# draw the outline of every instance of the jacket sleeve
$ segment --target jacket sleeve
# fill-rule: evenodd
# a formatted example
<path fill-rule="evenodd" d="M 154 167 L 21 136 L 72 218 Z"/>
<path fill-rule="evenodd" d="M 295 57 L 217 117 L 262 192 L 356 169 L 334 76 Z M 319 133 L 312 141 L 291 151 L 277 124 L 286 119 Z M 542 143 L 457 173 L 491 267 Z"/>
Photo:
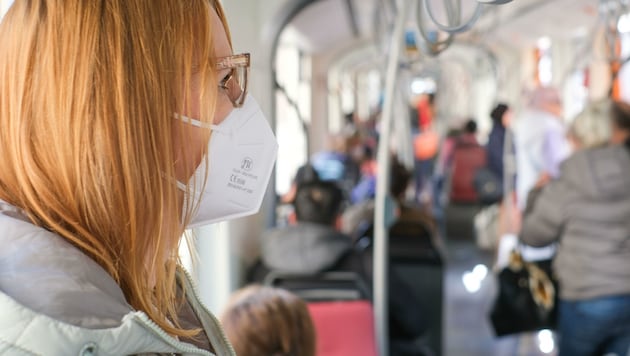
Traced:
<path fill-rule="evenodd" d="M 539 191 L 535 190 L 530 193 L 524 214 L 520 238 L 523 243 L 535 247 L 542 247 L 557 242 L 560 237 L 565 221 L 565 213 L 567 197 L 571 194 L 567 183 L 561 179 L 551 182 L 543 189 Z"/>

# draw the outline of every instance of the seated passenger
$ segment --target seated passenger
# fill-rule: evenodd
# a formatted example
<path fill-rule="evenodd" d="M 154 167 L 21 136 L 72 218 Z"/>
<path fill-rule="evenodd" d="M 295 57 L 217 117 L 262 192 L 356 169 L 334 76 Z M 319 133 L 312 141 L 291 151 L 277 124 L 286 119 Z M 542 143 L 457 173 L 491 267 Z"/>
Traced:
<path fill-rule="evenodd" d="M 436 235 L 436 226 L 434 219 L 426 210 L 407 202 L 405 196 L 408 187 L 411 180 L 411 172 L 396 159 L 394 156 L 391 163 L 390 180 L 390 194 L 393 201 L 391 214 L 393 217 L 389 230 L 389 235 L 401 237 L 403 236 L 418 237 L 433 239 Z M 363 238 L 371 244 L 373 235 L 374 201 L 374 193 L 373 191 L 368 200 L 352 206 L 343 213 L 341 230 L 352 236 L 356 240 Z"/>
<path fill-rule="evenodd" d="M 257 356 L 261 355 L 282 356 L 296 355 L 315 356 L 315 329 L 305 302 L 290 292 L 282 289 L 252 285 L 235 292 L 221 318 L 226 335 L 233 345 L 237 355 L 242 356 Z"/>
<path fill-rule="evenodd" d="M 295 198 L 298 186 L 306 182 L 316 181 L 321 180 L 317 172 L 311 164 L 307 163 L 299 167 L 289 189 L 290 190 L 281 197 L 281 202 L 287 204 L 292 203 Z"/>
<path fill-rule="evenodd" d="M 318 182 L 306 183 L 298 187 L 294 204 L 297 224 L 269 231 L 262 238 L 262 259 L 255 265 L 250 273 L 250 280 L 262 282 L 270 271 L 293 274 L 306 274 L 311 275 L 323 272 L 338 271 L 348 271 L 357 273 L 369 287 L 372 283 L 372 261 L 370 253 L 365 253 L 353 247 L 353 243 L 350 237 L 338 231 L 336 227 L 340 215 L 343 196 L 340 188 L 332 182 Z M 390 271 L 389 277 L 390 283 L 389 307 L 390 311 L 390 335 L 393 340 L 404 340 L 396 345 L 407 341 L 411 342 L 422 335 L 425 330 L 425 323 L 421 309 L 409 287 Z M 414 353 L 404 354 L 391 353 L 394 355 L 415 355 Z"/>
<path fill-rule="evenodd" d="M 315 168 L 320 178 L 325 181 L 333 181 L 343 188 L 345 194 L 348 194 L 354 185 L 358 182 L 359 176 L 359 168 L 357 164 L 348 153 L 349 138 L 342 134 L 331 134 L 328 139 L 327 149 L 316 153 L 310 159 L 311 165 Z"/>
<path fill-rule="evenodd" d="M 405 195 L 411 179 L 411 174 L 408 169 L 397 160 L 393 159 L 392 165 L 390 187 L 390 193 L 397 203 L 397 218 L 389 229 L 389 236 L 410 237 L 432 239 L 436 237 L 436 232 L 435 223 L 432 217 L 425 210 L 410 204 L 405 200 Z"/>
<path fill-rule="evenodd" d="M 343 194 L 340 188 L 333 182 L 314 181 L 301 184 L 297 189 L 293 204 L 295 216 L 297 223 L 289 226 L 272 230 L 262 236 L 261 262 L 254 268 L 253 281 L 262 281 L 270 270 L 280 272 L 299 274 L 315 274 L 327 271 L 356 271 L 362 275 L 361 264 L 354 256 L 352 242 L 349 236 L 337 231 L 336 227 L 343 200 Z"/>
<path fill-rule="evenodd" d="M 630 226 L 628 222 L 630 209 L 630 142 L 626 140 L 626 145 L 613 145 L 591 148 L 587 147 L 575 153 L 562 166 L 559 178 L 532 192 L 529 197 L 522 224 L 521 239 L 525 244 L 538 247 L 558 242 L 559 246 L 554 261 L 554 270 L 560 284 L 559 293 L 560 299 L 559 308 L 560 356 L 571 356 L 612 354 L 625 355 L 630 348 Z M 612 135 L 612 144 L 622 137 L 627 139 L 630 128 L 630 105 L 623 103 L 614 103 L 610 111 L 613 122 L 613 130 L 623 130 Z M 587 143 L 597 146 L 598 141 L 581 139 L 582 144 Z M 601 117 L 593 117 L 593 122 L 607 122 Z"/>

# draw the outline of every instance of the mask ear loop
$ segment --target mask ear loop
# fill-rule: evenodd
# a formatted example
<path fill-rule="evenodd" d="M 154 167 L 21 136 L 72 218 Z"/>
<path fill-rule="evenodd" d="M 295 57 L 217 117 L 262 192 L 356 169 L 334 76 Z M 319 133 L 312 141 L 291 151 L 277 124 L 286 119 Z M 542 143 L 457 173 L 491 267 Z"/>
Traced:
<path fill-rule="evenodd" d="M 174 113 L 172 117 L 183 122 L 197 127 L 211 130 L 211 131 L 226 135 L 231 137 L 234 131 L 230 128 L 224 128 L 219 125 L 213 124 L 208 124 L 181 114 Z M 185 192 L 187 191 L 187 184 L 183 183 L 180 181 L 176 180 L 177 187 L 181 190 Z M 207 155 L 204 159 L 208 159 Z"/>
<path fill-rule="evenodd" d="M 207 129 L 211 130 L 212 132 L 216 132 L 232 136 L 232 130 L 219 127 L 219 125 L 211 124 L 204 123 L 198 120 L 177 113 L 173 113 L 173 118 L 196 127 Z M 196 200 L 200 198 L 199 193 L 194 191 L 190 192 L 188 185 L 178 180 L 171 178 L 175 183 L 178 189 L 185 193 L 184 203 L 182 209 L 186 209 L 187 202 L 190 198 L 187 193 L 191 193 L 196 196 Z M 207 154 L 203 159 L 208 160 Z"/>
<path fill-rule="evenodd" d="M 181 114 L 173 113 L 173 117 L 185 123 L 201 128 L 208 129 L 212 131 L 230 136 L 232 136 L 232 128 L 224 128 L 219 125 L 213 124 L 208 124 Z"/>

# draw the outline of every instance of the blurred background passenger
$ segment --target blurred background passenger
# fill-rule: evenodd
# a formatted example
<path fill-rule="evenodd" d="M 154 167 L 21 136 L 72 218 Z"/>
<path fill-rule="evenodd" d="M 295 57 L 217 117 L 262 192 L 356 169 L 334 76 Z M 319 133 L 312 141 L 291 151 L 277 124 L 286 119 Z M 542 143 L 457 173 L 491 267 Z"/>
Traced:
<path fill-rule="evenodd" d="M 458 138 L 458 142 L 474 143 L 478 144 L 477 136 L 476 138 L 478 126 L 474 118 L 469 118 L 464 124 L 462 132 Z"/>
<path fill-rule="evenodd" d="M 568 147 L 565 137 L 565 127 L 562 120 L 562 103 L 558 92 L 555 88 L 547 87 L 539 87 L 530 96 L 528 106 L 519 116 L 514 125 L 517 166 L 516 190 L 519 209 L 524 210 L 528 192 L 539 182 L 558 176 L 560 164 L 568 155 Z"/>
<path fill-rule="evenodd" d="M 406 199 L 407 190 L 412 177 L 411 172 L 395 158 L 392 161 L 390 185 L 390 193 L 396 203 L 396 218 L 393 223 L 389 228 L 389 236 L 405 237 L 426 239 L 429 245 L 435 245 L 437 236 L 436 225 L 433 219 L 427 210 L 417 206 Z"/>
<path fill-rule="evenodd" d="M 415 200 L 424 205 L 428 205 L 432 197 L 433 192 L 431 181 L 433 173 L 435 162 L 439 148 L 440 138 L 434 126 L 435 94 L 429 93 L 421 97 L 418 101 L 417 107 L 418 117 L 418 134 L 415 136 L 413 144 L 414 150 L 414 169 L 415 191 Z"/>
<path fill-rule="evenodd" d="M 477 171 L 486 166 L 486 151 L 479 143 L 477 139 L 477 124 L 473 118 L 470 118 L 464 125 L 462 134 L 456 138 L 454 147 L 450 159 L 447 161 L 450 162 L 449 177 L 450 184 L 449 201 L 456 204 L 476 204 L 478 201 L 477 191 L 474 185 L 474 178 Z"/>
<path fill-rule="evenodd" d="M 447 176 L 450 169 L 450 165 L 453 151 L 455 147 L 456 141 L 462 132 L 462 127 L 451 127 L 446 134 L 440 145 L 439 152 L 437 157 L 433 175 L 434 184 L 433 191 L 433 214 L 437 219 L 442 220 L 444 212 L 444 209 L 448 201 L 447 180 Z"/>
<path fill-rule="evenodd" d="M 596 147 L 608 144 L 611 139 L 612 131 L 612 127 L 615 121 L 609 118 L 611 111 L 611 102 L 607 99 L 591 103 L 578 115 L 574 119 L 569 128 L 567 135 L 573 151 L 577 151 L 581 149 Z"/>
<path fill-rule="evenodd" d="M 341 190 L 334 182 L 322 181 L 311 181 L 299 185 L 293 203 L 296 223 L 288 226 L 271 230 L 262 235 L 261 260 L 254 268 L 252 277 L 254 281 L 262 281 L 269 271 L 297 274 L 315 274 L 328 271 L 355 271 L 362 274 L 360 260 L 353 252 L 353 244 L 350 237 L 337 230 L 343 199 L 343 194 Z"/>
<path fill-rule="evenodd" d="M 407 192 L 413 175 L 403 164 L 398 161 L 397 157 L 393 157 L 391 161 L 390 178 L 390 195 L 386 199 L 386 224 L 388 224 L 390 235 L 403 236 L 436 236 L 436 224 L 429 211 L 415 202 L 407 200 Z M 341 219 L 341 230 L 352 237 L 356 241 L 364 239 L 361 244 L 367 243 L 371 245 L 374 232 L 374 205 L 375 189 L 372 189 L 371 194 L 368 198 L 347 208 L 344 212 Z M 376 183 L 376 177 L 374 177 L 374 187 Z"/>
<path fill-rule="evenodd" d="M 511 123 L 512 117 L 512 113 L 509 107 L 504 103 L 499 103 L 492 111 L 490 115 L 492 120 L 492 128 L 488 138 L 486 149 L 487 163 L 487 168 L 496 176 L 503 187 L 504 171 L 504 150 L 506 134 Z"/>
<path fill-rule="evenodd" d="M 315 169 L 322 180 L 336 182 L 343 190 L 347 196 L 354 185 L 359 181 L 360 171 L 359 165 L 354 160 L 350 154 L 349 147 L 355 140 L 355 136 L 348 136 L 342 133 L 338 133 L 329 135 L 326 149 L 316 153 L 310 158 L 310 163 Z"/>
<path fill-rule="evenodd" d="M 360 163 L 360 168 L 361 176 L 357 184 L 352 189 L 350 193 L 350 204 L 359 204 L 374 197 L 376 188 L 377 164 L 374 154 L 374 150 L 365 144 L 362 148 L 363 154 Z"/>
<path fill-rule="evenodd" d="M 288 291 L 282 289 L 252 285 L 235 292 L 232 296 L 221 318 L 227 337 L 231 341 L 238 356 L 315 356 L 316 340 L 315 329 L 306 304 L 303 300 Z"/>
<path fill-rule="evenodd" d="M 306 182 L 316 181 L 320 180 L 319 176 L 317 172 L 311 164 L 308 163 L 300 167 L 299 167 L 289 189 L 290 190 L 281 197 L 281 202 L 287 204 L 292 203 L 295 198 L 298 186 Z"/>
<path fill-rule="evenodd" d="M 316 275 L 320 273 L 337 271 L 354 272 L 368 286 L 372 286 L 372 259 L 371 246 L 354 246 L 352 238 L 338 230 L 343 196 L 340 188 L 333 182 L 318 181 L 304 183 L 298 187 L 294 205 L 297 224 L 272 230 L 262 236 L 261 260 L 255 264 L 250 273 L 250 281 L 263 282 L 266 276 L 271 272 L 299 275 Z M 413 353 L 415 341 L 423 335 L 426 329 L 426 321 L 421 306 L 417 305 L 417 299 L 409 287 L 393 272 L 389 270 L 390 296 L 389 300 L 390 320 L 390 336 L 393 340 L 392 347 L 411 348 Z"/>
<path fill-rule="evenodd" d="M 612 122 L 611 131 L 612 129 L 611 138 L 611 144 L 622 144 L 626 142 L 630 137 L 630 120 L 627 118 L 630 117 L 630 104 L 623 102 L 616 102 L 611 108 L 610 117 L 611 115 Z"/>
<path fill-rule="evenodd" d="M 603 145 L 606 131 L 598 126 L 608 124 L 606 104 L 597 103 L 585 110 L 576 120 L 573 131 L 582 149 L 576 152 L 564 163 L 559 178 L 532 192 L 525 210 L 520 238 L 526 244 L 533 246 L 545 246 L 557 242 L 559 246 L 554 262 L 554 271 L 559 281 L 559 308 L 560 356 L 602 355 L 607 354 L 626 355 L 630 347 L 630 227 L 628 220 L 630 213 L 630 154 L 628 145 Z M 621 127 L 630 127 L 630 111 L 627 104 L 614 103 L 611 110 L 612 124 Z"/>

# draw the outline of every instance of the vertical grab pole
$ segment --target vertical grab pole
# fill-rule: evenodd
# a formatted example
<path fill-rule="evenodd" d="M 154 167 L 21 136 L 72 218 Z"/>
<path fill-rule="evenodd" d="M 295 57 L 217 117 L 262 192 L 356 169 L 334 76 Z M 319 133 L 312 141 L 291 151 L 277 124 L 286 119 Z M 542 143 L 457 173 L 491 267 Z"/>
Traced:
<path fill-rule="evenodd" d="M 396 24 L 391 39 L 391 45 L 387 64 L 384 106 L 381 122 L 381 129 L 377 157 L 377 162 L 379 175 L 377 180 L 375 201 L 374 262 L 374 301 L 375 335 L 380 356 L 389 356 L 388 311 L 388 245 L 387 232 L 385 228 L 385 200 L 389 190 L 390 141 L 393 113 L 394 97 L 402 42 L 405 26 L 412 2 L 418 0 L 402 0 L 403 4 L 401 11 L 397 12 Z"/>

